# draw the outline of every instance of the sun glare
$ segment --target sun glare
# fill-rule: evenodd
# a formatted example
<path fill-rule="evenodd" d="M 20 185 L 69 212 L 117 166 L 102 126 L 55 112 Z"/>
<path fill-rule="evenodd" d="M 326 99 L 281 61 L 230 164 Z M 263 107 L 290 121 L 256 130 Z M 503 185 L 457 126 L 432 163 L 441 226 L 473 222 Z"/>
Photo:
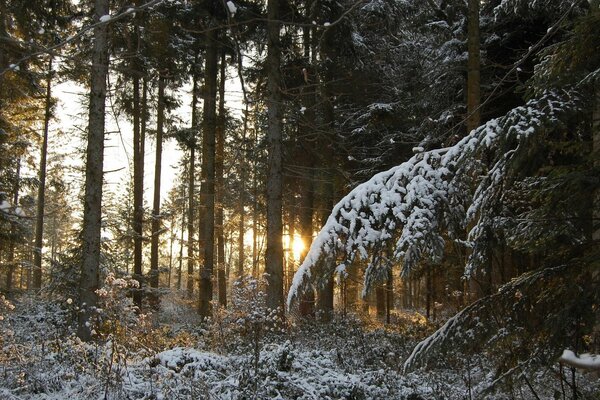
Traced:
<path fill-rule="evenodd" d="M 299 261 L 300 258 L 304 249 L 305 249 L 305 245 L 300 236 L 299 235 L 295 235 L 292 242 L 291 249 L 292 250 L 294 259 Z"/>

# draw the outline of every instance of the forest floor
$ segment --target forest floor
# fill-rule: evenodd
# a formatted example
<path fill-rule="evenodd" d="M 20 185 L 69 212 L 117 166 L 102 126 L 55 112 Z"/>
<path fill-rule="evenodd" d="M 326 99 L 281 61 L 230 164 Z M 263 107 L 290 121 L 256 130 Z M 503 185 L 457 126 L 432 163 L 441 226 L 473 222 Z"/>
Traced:
<path fill-rule="evenodd" d="M 0 321 L 0 399 L 261 399 L 554 399 L 572 398 L 570 385 L 556 378 L 557 365 L 538 371 L 527 385 L 515 374 L 511 379 L 512 385 L 496 385 L 493 391 L 489 387 L 496 377 L 486 357 L 455 358 L 432 369 L 402 373 L 402 364 L 417 342 L 431 333 L 435 326 L 426 324 L 418 313 L 395 314 L 394 324 L 386 326 L 355 317 L 336 316 L 331 323 L 305 323 L 278 328 L 276 324 L 247 315 L 219 312 L 211 322 L 200 324 L 195 314 L 185 302 L 173 295 L 163 298 L 162 310 L 152 315 L 130 320 L 126 313 L 103 321 L 93 343 L 83 343 L 76 338 L 72 303 L 41 301 L 39 297 L 22 295 L 12 300 L 15 308 Z M 578 376 L 578 398 L 600 399 L 600 380 L 592 376 Z"/>

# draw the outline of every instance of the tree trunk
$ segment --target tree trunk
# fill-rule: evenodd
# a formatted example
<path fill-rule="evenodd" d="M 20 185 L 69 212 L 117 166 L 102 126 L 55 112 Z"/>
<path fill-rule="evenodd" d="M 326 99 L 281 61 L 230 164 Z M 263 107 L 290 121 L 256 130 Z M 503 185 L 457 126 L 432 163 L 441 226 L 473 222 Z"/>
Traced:
<path fill-rule="evenodd" d="M 246 189 L 246 144 L 246 140 L 248 129 L 248 103 L 246 103 L 243 118 L 243 129 L 242 148 L 240 160 L 240 178 L 241 184 L 240 193 L 240 197 L 238 201 L 239 226 L 238 247 L 238 258 L 237 275 L 239 279 L 244 276 L 245 253 L 244 243 L 245 227 L 245 203 L 246 197 L 245 193 Z"/>
<path fill-rule="evenodd" d="M 194 286 L 194 218 L 195 208 L 194 204 L 195 194 L 195 165 L 196 151 L 195 153 L 196 142 L 194 137 L 190 144 L 190 156 L 188 172 L 188 221 L 187 230 L 188 232 L 187 239 L 187 295 L 190 300 L 193 296 Z M 192 102 L 192 131 L 194 135 L 199 134 L 197 123 L 197 107 L 198 79 L 195 73 L 193 75 Z M 196 55 L 196 60 L 199 58 Z"/>
<path fill-rule="evenodd" d="M 134 70 L 133 85 L 133 189 L 133 223 L 132 225 L 134 237 L 134 255 L 133 276 L 141 285 L 133 291 L 133 303 L 141 310 L 142 304 L 142 295 L 143 273 L 142 269 L 143 255 L 143 216 L 144 212 L 143 207 L 143 194 L 144 190 L 143 185 L 143 170 L 144 158 L 140 125 L 141 121 L 140 86 L 140 79 Z"/>
<path fill-rule="evenodd" d="M 151 290 L 157 290 L 159 283 L 159 243 L 161 228 L 160 201 L 162 158 L 162 145 L 164 125 L 165 109 L 165 89 L 166 83 L 163 71 L 159 71 L 158 83 L 157 127 L 156 138 L 155 168 L 154 173 L 154 188 L 152 218 L 151 229 L 152 234 L 151 245 L 151 256 L 149 280 Z M 155 291 L 149 296 L 151 304 L 155 309 L 158 305 L 158 297 Z"/>
<path fill-rule="evenodd" d="M 48 62 L 47 83 L 45 101 L 45 107 L 44 126 L 40 161 L 38 194 L 35 237 L 34 250 L 34 267 L 33 288 L 40 289 L 42 285 L 42 261 L 43 239 L 44 217 L 45 197 L 47 158 L 49 125 L 51 116 L 51 100 L 52 64 L 52 56 L 50 56 Z"/>
<path fill-rule="evenodd" d="M 596 157 L 596 168 L 600 165 L 600 139 L 600 82 L 595 83 L 595 100 L 594 109 L 592 117 L 592 136 L 593 156 Z M 592 236 L 593 246 L 597 246 L 600 241 L 600 190 L 595 190 L 593 197 L 593 210 L 592 214 L 593 218 L 592 227 Z"/>
<path fill-rule="evenodd" d="M 12 239 L 9 245 L 9 250 L 7 260 L 8 266 L 8 270 L 6 278 L 6 288 L 9 293 L 12 288 L 13 275 L 15 270 L 15 248 L 16 242 L 14 237 L 16 233 L 16 227 L 14 222 L 11 222 L 11 233 Z M 14 207 L 18 206 L 19 198 L 20 185 L 20 181 L 21 159 L 17 158 L 16 174 L 13 189 L 13 199 L 12 199 Z M 21 270 L 21 279 L 22 277 L 22 268 Z M 22 287 L 22 284 L 19 286 Z"/>
<path fill-rule="evenodd" d="M 105 116 L 106 79 L 108 72 L 108 24 L 97 24 L 93 30 L 94 38 L 91 69 L 88 138 L 86 157 L 86 174 L 83 215 L 83 256 L 79 288 L 80 292 L 80 311 L 78 315 L 78 335 L 81 339 L 86 341 L 91 339 L 91 323 L 92 309 L 97 303 L 97 296 L 96 291 L 99 287 L 99 269 L 101 253 L 101 209 L 102 195 Z M 109 0 L 95 0 L 94 20 L 99 21 L 101 17 L 109 14 Z"/>
<path fill-rule="evenodd" d="M 182 217 L 180 227 L 180 241 L 178 266 L 177 287 L 177 291 L 181 290 L 182 279 L 183 257 L 184 238 L 184 234 L 186 223 L 186 217 L 185 202 L 184 204 L 184 208 L 181 213 Z M 181 199 L 185 198 L 185 187 L 186 186 L 182 185 L 182 192 Z M 189 270 L 187 278 L 189 280 L 193 280 L 193 275 L 189 275 Z M 189 285 L 188 288 L 189 291 Z"/>
<path fill-rule="evenodd" d="M 268 48 L 266 65 L 268 76 L 267 84 L 268 92 L 267 104 L 268 112 L 268 128 L 267 132 L 268 154 L 267 201 L 267 228 L 265 268 L 267 283 L 267 307 L 271 309 L 283 308 L 283 254 L 282 237 L 283 233 L 282 218 L 282 134 L 281 111 L 280 107 L 282 100 L 281 91 L 281 77 L 280 64 L 281 60 L 280 39 L 279 4 L 277 0 L 268 0 L 267 5 L 268 20 L 267 25 L 267 44 Z"/>
<path fill-rule="evenodd" d="M 201 317 L 205 318 L 211 315 L 211 303 L 213 295 L 213 286 L 212 282 L 214 261 L 215 183 L 215 161 L 216 117 L 217 68 L 218 60 L 216 42 L 216 34 L 214 30 L 210 30 L 207 34 L 207 44 L 205 66 L 205 78 L 203 128 L 203 140 L 202 169 L 203 181 L 201 187 L 201 203 L 203 208 L 200 227 L 202 231 L 203 249 L 203 261 L 200 267 L 199 296 L 198 311 Z"/>
<path fill-rule="evenodd" d="M 253 198 L 252 211 L 252 229 L 253 233 L 252 240 L 252 276 L 256 278 L 258 277 L 258 265 L 259 261 L 258 244 L 258 221 L 259 217 L 258 202 L 258 154 L 255 154 L 253 165 L 253 171 L 252 194 Z M 255 152 L 258 142 L 258 130 L 255 125 L 254 134 L 254 147 Z"/>
<path fill-rule="evenodd" d="M 467 44 L 468 48 L 467 83 L 467 133 L 476 128 L 480 125 L 480 43 L 479 14 L 480 0 L 468 0 L 468 33 Z"/>
<path fill-rule="evenodd" d="M 217 239 L 217 267 L 218 297 L 219 305 L 226 307 L 227 302 L 225 266 L 224 218 L 223 209 L 224 178 L 223 180 L 224 158 L 225 128 L 226 117 L 225 114 L 225 104 L 224 100 L 225 92 L 225 74 L 226 68 L 225 51 L 222 49 L 220 65 L 219 92 L 219 112 L 216 133 L 216 161 L 215 165 L 216 183 L 216 215 L 215 228 Z"/>

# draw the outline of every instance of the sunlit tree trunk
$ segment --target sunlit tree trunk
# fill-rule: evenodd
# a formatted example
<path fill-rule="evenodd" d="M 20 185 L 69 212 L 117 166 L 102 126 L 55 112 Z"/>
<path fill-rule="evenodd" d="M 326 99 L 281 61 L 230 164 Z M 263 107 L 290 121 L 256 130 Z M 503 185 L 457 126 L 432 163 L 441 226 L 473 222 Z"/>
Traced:
<path fill-rule="evenodd" d="M 146 86 L 144 81 L 142 98 L 143 96 L 144 105 L 140 104 L 140 81 L 139 60 L 137 55 L 132 58 L 133 74 L 133 142 L 133 222 L 132 226 L 134 234 L 134 254 L 133 277 L 140 283 L 140 287 L 133 291 L 133 301 L 136 306 L 141 309 L 142 305 L 142 296 L 143 274 L 142 266 L 143 262 L 143 220 L 144 212 L 143 207 L 144 179 L 144 149 L 142 131 L 141 127 L 145 125 L 146 121 L 142 114 L 142 107 L 146 107 L 145 103 L 146 97 Z M 140 39 L 139 21 L 136 15 L 134 29 L 135 37 L 136 53 L 139 47 Z"/>
<path fill-rule="evenodd" d="M 186 216 L 185 201 L 183 204 L 183 209 L 181 213 L 180 236 L 179 241 L 180 241 L 178 261 L 177 288 L 178 291 L 181 290 L 182 279 L 183 265 L 183 258 L 184 238 L 184 234 L 186 223 Z M 182 185 L 182 189 L 181 198 L 184 199 L 186 194 L 184 185 Z M 188 270 L 187 280 L 193 280 L 194 276 L 189 274 Z M 189 285 L 188 287 L 188 296 L 189 294 Z M 184 173 L 185 176 L 185 170 Z"/>
<path fill-rule="evenodd" d="M 281 61 L 280 38 L 279 5 L 278 0 L 268 0 L 267 5 L 268 20 L 267 25 L 267 58 L 266 65 L 268 76 L 267 82 L 268 94 L 267 100 L 268 116 L 268 127 L 267 132 L 268 154 L 267 199 L 267 229 L 265 267 L 267 285 L 267 308 L 276 309 L 283 306 L 283 254 L 282 237 L 283 233 L 282 218 L 282 138 L 281 105 L 282 100 L 281 91 L 281 76 L 280 65 Z"/>
<path fill-rule="evenodd" d="M 80 294 L 80 311 L 78 315 L 78 336 L 83 340 L 89 340 L 91 336 L 91 327 L 90 320 L 93 308 L 97 303 L 97 296 L 96 291 L 99 287 L 99 269 L 101 253 L 101 215 L 105 118 L 106 81 L 108 71 L 108 24 L 97 24 L 93 30 L 93 45 L 90 84 L 90 93 L 88 135 L 86 157 L 86 173 L 83 218 L 83 255 L 79 288 Z M 109 0 L 95 0 L 94 21 L 99 21 L 101 17 L 109 14 Z"/>
<path fill-rule="evenodd" d="M 214 236 L 215 208 L 215 156 L 216 124 L 216 101 L 218 62 L 216 39 L 216 34 L 214 30 L 210 30 L 207 34 L 207 44 L 205 64 L 205 77 L 203 127 L 203 150 L 202 157 L 203 181 L 201 187 L 201 197 L 202 217 L 200 227 L 202 231 L 203 251 L 203 258 L 200 269 L 198 313 L 203 317 L 209 317 L 211 313 L 211 303 L 213 295 L 213 286 L 212 282 L 214 261 L 214 248 L 215 240 Z"/>
<path fill-rule="evenodd" d="M 166 84 L 164 75 L 164 71 L 160 71 L 158 79 L 158 95 L 157 118 L 156 144 L 155 155 L 154 184 L 153 204 L 151 230 L 151 257 L 150 264 L 149 283 L 152 290 L 157 290 L 159 283 L 159 242 L 161 230 L 161 223 L 160 206 L 161 196 L 160 192 L 161 188 L 162 154 L 162 147 L 165 112 L 165 88 Z M 158 307 L 158 298 L 156 293 L 152 293 L 149 297 L 153 307 Z"/>
<path fill-rule="evenodd" d="M 188 211 L 187 234 L 187 294 L 190 299 L 193 297 L 194 285 L 194 225 L 195 203 L 195 175 L 196 141 L 192 140 L 190 148 L 190 156 L 188 172 Z M 198 78 L 195 72 L 193 75 L 192 100 L 192 130 L 194 135 L 199 135 L 198 128 L 197 106 L 198 98 Z M 195 61 L 199 60 L 196 54 Z"/>
<path fill-rule="evenodd" d="M 225 51 L 222 49 L 220 64 L 219 91 L 219 110 L 216 133 L 216 158 L 215 163 L 216 185 L 216 207 L 215 230 L 217 238 L 217 269 L 218 297 L 219 305 L 227 307 L 227 296 L 226 289 L 227 283 L 225 273 L 225 252 L 224 229 L 223 201 L 224 183 L 223 173 L 224 163 L 225 125 L 226 120 L 224 95 L 225 97 L 225 74 L 226 68 Z"/>
<path fill-rule="evenodd" d="M 11 222 L 11 235 L 13 238 L 9 244 L 8 254 L 7 258 L 8 268 L 6 279 L 6 287 L 7 291 L 11 291 L 13 282 L 13 275 L 16 267 L 15 262 L 15 248 L 16 242 L 14 239 L 16 232 L 16 227 L 14 222 Z M 13 187 L 12 199 L 14 207 L 18 206 L 19 198 L 20 185 L 20 181 L 21 159 L 17 157 L 17 162 L 15 175 L 15 179 Z M 21 268 L 21 282 L 23 273 Z M 22 287 L 22 284 L 19 286 Z"/>
<path fill-rule="evenodd" d="M 246 147 L 247 145 L 246 140 L 248 129 L 248 103 L 246 103 L 243 118 L 243 130 L 242 147 L 240 163 L 241 164 L 240 173 L 241 188 L 240 189 L 240 196 L 238 202 L 239 225 L 238 246 L 238 256 L 237 275 L 239 279 L 244 275 L 245 253 L 244 241 L 245 229 L 245 221 L 246 179 Z"/>
<path fill-rule="evenodd" d="M 52 56 L 49 57 L 48 66 L 46 87 L 44 125 L 41 150 L 40 155 L 40 160 L 37 207 L 34 252 L 34 267 L 33 288 L 40 289 L 42 285 L 42 261 L 43 239 L 44 217 L 46 180 L 47 159 L 49 126 L 51 115 L 51 104 L 52 60 Z"/>

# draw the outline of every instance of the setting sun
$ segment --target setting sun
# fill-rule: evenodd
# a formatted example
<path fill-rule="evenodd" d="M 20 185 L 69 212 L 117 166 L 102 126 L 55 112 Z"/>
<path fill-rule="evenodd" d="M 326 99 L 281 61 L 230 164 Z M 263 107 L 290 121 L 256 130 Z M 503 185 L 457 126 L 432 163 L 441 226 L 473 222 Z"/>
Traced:
<path fill-rule="evenodd" d="M 305 249 L 305 245 L 300 236 L 296 234 L 293 238 L 293 241 L 291 247 L 291 251 L 292 249 L 294 259 L 299 261 L 303 251 Z"/>

